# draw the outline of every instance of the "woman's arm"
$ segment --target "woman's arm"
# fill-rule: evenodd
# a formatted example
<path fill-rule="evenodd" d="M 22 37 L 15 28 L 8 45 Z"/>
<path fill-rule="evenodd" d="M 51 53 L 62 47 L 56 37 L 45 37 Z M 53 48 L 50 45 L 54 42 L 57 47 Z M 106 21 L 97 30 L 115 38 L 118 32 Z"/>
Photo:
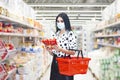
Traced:
<path fill-rule="evenodd" d="M 61 52 L 72 55 L 76 54 L 75 53 L 75 51 L 73 51 L 61 48 L 58 46 L 56 45 L 52 47 L 56 50 L 56 51 Z"/>

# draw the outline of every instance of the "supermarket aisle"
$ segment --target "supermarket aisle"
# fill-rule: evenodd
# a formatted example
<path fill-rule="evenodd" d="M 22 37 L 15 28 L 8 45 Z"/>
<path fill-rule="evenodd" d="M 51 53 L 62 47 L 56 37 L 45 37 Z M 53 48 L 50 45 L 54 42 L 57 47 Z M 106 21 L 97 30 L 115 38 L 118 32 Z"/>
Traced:
<path fill-rule="evenodd" d="M 40 79 L 41 80 L 49 80 L 49 79 L 50 75 L 49 77 L 50 73 L 50 66 L 49 66 L 45 73 Z"/>
<path fill-rule="evenodd" d="M 90 72 L 88 70 L 87 74 L 83 75 L 76 75 L 74 76 L 74 80 L 95 80 L 92 76 Z M 49 67 L 45 74 L 44 74 L 40 80 L 49 80 L 50 71 L 50 67 Z"/>
<path fill-rule="evenodd" d="M 89 70 L 87 73 L 88 74 L 80 75 L 82 74 L 76 75 L 74 76 L 74 80 L 95 80 Z"/>

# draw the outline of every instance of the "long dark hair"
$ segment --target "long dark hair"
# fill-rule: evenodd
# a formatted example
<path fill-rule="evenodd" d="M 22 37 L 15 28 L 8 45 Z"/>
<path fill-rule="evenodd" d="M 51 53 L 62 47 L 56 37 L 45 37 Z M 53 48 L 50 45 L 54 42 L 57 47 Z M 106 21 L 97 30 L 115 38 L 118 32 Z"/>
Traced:
<path fill-rule="evenodd" d="M 62 13 L 58 14 L 58 16 L 56 18 L 56 32 L 58 32 L 60 30 L 57 26 L 57 21 L 58 17 L 61 17 L 63 20 L 65 24 L 65 30 L 69 31 L 73 30 L 71 29 L 71 25 L 69 19 L 69 18 L 66 13 Z"/>

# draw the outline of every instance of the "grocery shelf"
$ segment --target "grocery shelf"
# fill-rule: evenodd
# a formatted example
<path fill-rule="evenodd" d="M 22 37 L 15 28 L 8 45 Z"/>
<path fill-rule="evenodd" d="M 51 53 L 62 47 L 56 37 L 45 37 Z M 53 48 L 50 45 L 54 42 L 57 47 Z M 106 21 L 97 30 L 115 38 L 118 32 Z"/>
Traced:
<path fill-rule="evenodd" d="M 94 38 L 98 38 L 105 37 L 116 37 L 120 36 L 120 34 L 112 34 L 110 35 L 104 35 L 94 36 Z"/>
<path fill-rule="evenodd" d="M 98 45 L 106 46 L 111 47 L 120 48 L 120 46 L 116 45 L 109 44 L 103 43 L 98 43 Z"/>
<path fill-rule="evenodd" d="M 104 27 L 94 30 L 94 32 L 96 32 L 102 30 L 106 28 L 114 27 L 118 25 L 120 25 L 120 21 L 118 21 L 107 25 Z"/>
<path fill-rule="evenodd" d="M 16 33 L 10 33 L 0 32 L 0 35 L 6 36 L 10 36 L 23 37 L 36 37 L 41 38 L 43 36 L 31 35 L 24 34 Z"/>
<path fill-rule="evenodd" d="M 6 21 L 12 23 L 18 24 L 23 26 L 27 28 L 37 29 L 38 30 L 42 30 L 40 29 L 35 27 L 30 25 L 30 24 L 24 22 L 16 19 L 11 18 L 6 16 L 0 15 L 0 19 L 4 21 Z"/>

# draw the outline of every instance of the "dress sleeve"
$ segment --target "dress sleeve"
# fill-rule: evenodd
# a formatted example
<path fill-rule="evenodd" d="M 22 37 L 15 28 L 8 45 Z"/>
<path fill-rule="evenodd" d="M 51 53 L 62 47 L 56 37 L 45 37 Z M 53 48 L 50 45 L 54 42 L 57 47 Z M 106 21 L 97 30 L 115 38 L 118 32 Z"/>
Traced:
<path fill-rule="evenodd" d="M 75 32 L 70 31 L 68 34 L 68 39 L 69 43 L 68 46 L 69 44 L 69 49 L 77 49 L 77 36 L 73 33 Z"/>

